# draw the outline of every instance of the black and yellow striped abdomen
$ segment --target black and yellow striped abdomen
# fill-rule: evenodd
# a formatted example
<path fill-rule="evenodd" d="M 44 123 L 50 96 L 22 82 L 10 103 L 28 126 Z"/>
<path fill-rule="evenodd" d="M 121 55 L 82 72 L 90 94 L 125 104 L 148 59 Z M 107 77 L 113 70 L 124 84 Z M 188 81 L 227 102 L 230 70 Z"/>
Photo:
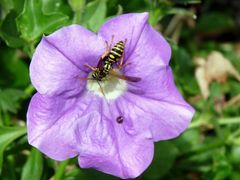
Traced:
<path fill-rule="evenodd" d="M 113 64 L 117 62 L 122 56 L 124 51 L 125 45 L 123 41 L 120 41 L 114 45 L 110 52 L 106 56 L 102 58 L 102 66 L 98 66 L 94 72 L 92 74 L 92 78 L 96 80 L 101 81 L 105 79 L 109 73 L 109 71 L 113 68 Z"/>
<path fill-rule="evenodd" d="M 123 54 L 124 48 L 125 46 L 123 41 L 120 41 L 114 45 L 110 52 L 108 56 L 108 59 L 105 61 L 108 61 L 110 63 L 114 63 L 118 61 L 121 57 Z"/>

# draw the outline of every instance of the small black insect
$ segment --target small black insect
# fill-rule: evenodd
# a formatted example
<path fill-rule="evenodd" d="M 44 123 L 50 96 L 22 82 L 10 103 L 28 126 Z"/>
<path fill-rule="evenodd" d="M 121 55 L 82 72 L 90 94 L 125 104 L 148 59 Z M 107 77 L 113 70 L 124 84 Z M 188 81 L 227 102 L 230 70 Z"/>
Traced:
<path fill-rule="evenodd" d="M 116 119 L 117 123 L 121 124 L 123 121 L 124 120 L 122 116 L 118 116 Z"/>

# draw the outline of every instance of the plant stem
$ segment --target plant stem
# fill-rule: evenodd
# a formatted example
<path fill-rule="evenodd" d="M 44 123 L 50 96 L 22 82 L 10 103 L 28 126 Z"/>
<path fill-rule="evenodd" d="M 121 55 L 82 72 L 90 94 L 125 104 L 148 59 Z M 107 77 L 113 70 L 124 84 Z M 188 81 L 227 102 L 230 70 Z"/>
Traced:
<path fill-rule="evenodd" d="M 73 24 L 80 24 L 81 22 L 82 17 L 82 13 L 79 11 L 80 12 L 75 12 L 74 15 L 73 20 Z"/>
<path fill-rule="evenodd" d="M 208 144 L 202 147 L 194 149 L 188 152 L 182 153 L 180 156 L 180 158 L 187 158 L 194 155 L 200 154 L 213 149 L 218 148 L 225 145 L 226 143 L 226 141 L 222 140 L 216 142 L 209 144 Z"/>
<path fill-rule="evenodd" d="M 221 125 L 239 124 L 240 126 L 240 117 L 235 117 L 231 118 L 221 118 L 217 120 L 218 124 Z M 208 121 L 203 119 L 198 119 L 200 120 L 194 120 L 196 121 L 190 124 L 189 129 L 198 128 L 204 125 L 211 125 Z"/>
<path fill-rule="evenodd" d="M 86 2 L 86 0 L 68 0 L 68 2 L 74 13 L 73 22 L 71 23 L 77 24 L 81 24 L 82 20 L 82 17 Z"/>
<path fill-rule="evenodd" d="M 170 36 L 173 34 L 174 34 L 174 32 L 177 26 L 181 21 L 182 20 L 182 16 L 180 15 L 175 15 L 171 20 L 171 21 L 164 32 L 164 35 L 169 37 Z"/>
<path fill-rule="evenodd" d="M 7 158 L 7 162 L 8 166 L 9 174 L 11 177 L 10 179 L 14 180 L 18 179 L 16 177 L 15 168 L 14 164 L 15 164 L 14 160 L 14 156 L 13 155 L 9 155 Z"/>
<path fill-rule="evenodd" d="M 240 129 L 238 129 L 230 135 L 228 139 L 229 142 L 234 142 L 237 137 L 238 139 L 238 137 L 240 134 Z"/>
<path fill-rule="evenodd" d="M 26 95 L 26 98 L 30 97 L 34 91 L 35 90 L 33 86 L 31 84 L 27 86 L 27 89 L 26 87 L 24 91 Z"/>
<path fill-rule="evenodd" d="M 64 175 L 64 173 L 65 169 L 69 162 L 69 160 L 64 160 L 66 161 L 62 161 L 59 165 L 54 176 L 54 180 L 61 180 L 63 175 Z"/>
<path fill-rule="evenodd" d="M 240 124 L 240 117 L 235 117 L 231 118 L 220 118 L 218 121 L 219 125 L 223 125 L 234 124 Z"/>

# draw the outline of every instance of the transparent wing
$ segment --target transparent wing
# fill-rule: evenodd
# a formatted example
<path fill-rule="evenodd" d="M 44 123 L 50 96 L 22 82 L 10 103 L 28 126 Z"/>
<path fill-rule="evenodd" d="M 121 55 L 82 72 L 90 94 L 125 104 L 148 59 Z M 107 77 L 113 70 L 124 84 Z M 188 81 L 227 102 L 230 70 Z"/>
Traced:
<path fill-rule="evenodd" d="M 109 70 L 109 74 L 120 79 L 121 79 L 131 82 L 138 82 L 142 79 L 138 77 L 124 75 L 120 74 L 113 69 L 110 71 Z"/>

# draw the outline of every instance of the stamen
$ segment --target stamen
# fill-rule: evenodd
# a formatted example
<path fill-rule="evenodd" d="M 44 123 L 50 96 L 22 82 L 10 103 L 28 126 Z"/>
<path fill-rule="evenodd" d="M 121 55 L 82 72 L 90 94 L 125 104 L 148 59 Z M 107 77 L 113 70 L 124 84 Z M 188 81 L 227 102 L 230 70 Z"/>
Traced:
<path fill-rule="evenodd" d="M 97 95 L 104 98 L 109 101 L 111 100 L 115 100 L 116 99 L 124 93 L 127 89 L 127 83 L 126 81 L 110 75 L 105 79 L 101 81 L 102 82 L 95 80 L 91 80 L 89 79 L 87 82 L 87 89 Z M 92 72 L 90 72 L 88 78 L 92 79 Z M 99 84 L 100 82 L 100 86 Z"/>

